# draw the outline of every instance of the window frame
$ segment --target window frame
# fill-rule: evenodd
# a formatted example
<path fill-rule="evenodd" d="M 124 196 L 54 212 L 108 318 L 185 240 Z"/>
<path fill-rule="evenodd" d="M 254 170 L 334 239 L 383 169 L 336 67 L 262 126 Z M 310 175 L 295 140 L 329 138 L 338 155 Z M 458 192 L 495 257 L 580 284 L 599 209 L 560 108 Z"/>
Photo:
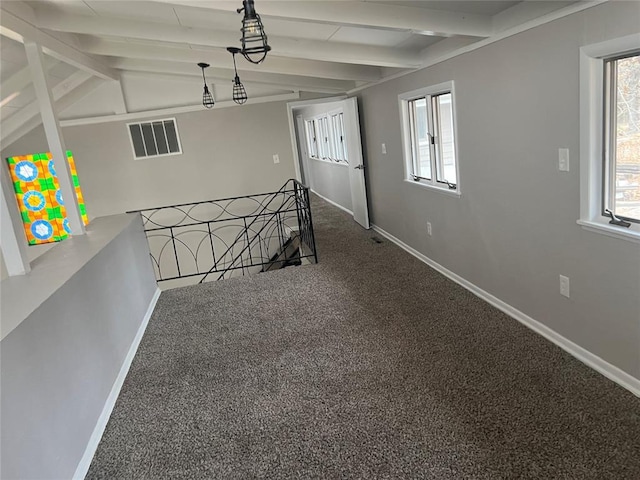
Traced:
<path fill-rule="evenodd" d="M 606 147 L 605 137 L 612 132 L 605 131 L 611 127 L 605 117 L 608 108 L 605 77 L 606 61 L 624 57 L 634 52 L 640 51 L 640 34 L 634 34 L 586 46 L 580 48 L 580 217 L 576 222 L 586 230 L 633 242 L 640 243 L 640 223 L 632 222 L 628 228 L 610 224 L 610 217 L 605 215 L 604 210 L 608 200 L 607 194 L 610 171 L 609 152 Z"/>
<path fill-rule="evenodd" d="M 312 116 L 304 117 L 303 122 L 305 126 L 305 132 L 307 147 L 307 156 L 311 159 L 344 166 L 348 166 L 348 152 L 346 148 L 346 140 L 344 130 L 344 113 L 342 109 L 336 109 Z M 313 127 L 315 134 L 315 143 L 311 144 L 309 125 Z M 341 139 L 336 138 L 340 131 L 342 129 Z"/>
<path fill-rule="evenodd" d="M 318 158 L 318 153 L 316 125 L 313 119 L 304 119 L 305 131 L 307 142 L 307 156 L 311 158 Z"/>
<path fill-rule="evenodd" d="M 177 121 L 175 117 L 171 117 L 169 118 L 163 118 L 126 123 L 127 134 L 129 138 L 134 160 L 142 160 L 163 157 L 179 155 L 183 154 L 181 141 L 177 125 Z M 165 122 L 169 122 L 170 120 L 173 124 L 178 148 L 178 152 L 170 152 L 161 154 L 138 156 L 137 157 L 131 131 L 131 125 L 138 125 L 142 132 L 142 124 L 150 124 L 157 152 L 158 151 L 158 147 L 155 130 L 152 125 L 158 122 L 162 122 L 165 139 L 167 138 Z M 144 134 L 143 137 L 143 144 L 146 154 L 147 150 L 146 144 L 144 141 Z M 169 145 L 167 139 L 167 150 L 169 150 Z"/>
<path fill-rule="evenodd" d="M 400 113 L 404 163 L 404 181 L 416 185 L 444 193 L 461 196 L 460 180 L 457 119 L 454 81 L 448 81 L 442 83 L 403 93 L 398 96 Z M 434 136 L 433 133 L 436 126 L 441 125 L 441 119 L 434 110 L 434 100 L 440 96 L 451 94 L 452 127 L 453 131 L 453 147 L 456 178 L 456 184 L 443 181 L 438 178 L 443 169 L 442 146 L 441 138 Z M 417 169 L 416 163 L 417 159 L 415 153 L 417 140 L 413 126 L 414 120 L 414 102 L 423 98 L 426 102 L 429 145 L 429 158 L 431 169 L 431 178 L 421 177 L 415 173 Z"/>
<path fill-rule="evenodd" d="M 617 142 L 617 76 L 617 61 L 632 57 L 640 57 L 640 49 L 620 55 L 603 58 L 603 144 L 602 203 L 601 208 L 603 216 L 607 208 L 619 218 L 634 223 L 640 223 L 640 218 L 627 217 L 615 212 L 614 198 L 616 194 L 616 176 L 614 159 L 616 158 Z"/>

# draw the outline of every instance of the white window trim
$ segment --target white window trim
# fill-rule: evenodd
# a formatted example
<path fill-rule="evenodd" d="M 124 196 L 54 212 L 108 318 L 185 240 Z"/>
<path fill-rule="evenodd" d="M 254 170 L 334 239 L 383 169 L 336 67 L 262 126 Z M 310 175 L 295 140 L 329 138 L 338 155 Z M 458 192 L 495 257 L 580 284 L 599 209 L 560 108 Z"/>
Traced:
<path fill-rule="evenodd" d="M 629 241 L 640 243 L 640 224 L 634 223 L 628 228 L 621 227 L 609 224 L 609 218 L 602 215 L 603 181 L 603 101 L 604 89 L 603 83 L 604 67 L 604 58 L 630 51 L 640 49 L 640 33 L 582 47 L 580 51 L 580 217 L 576 222 L 586 230 Z"/>
<path fill-rule="evenodd" d="M 134 161 L 139 161 L 163 157 L 173 156 L 182 154 L 182 146 L 177 124 L 177 121 L 175 117 L 166 118 L 147 120 L 142 120 L 135 122 L 126 123 L 127 134 L 129 138 L 132 153 Z M 149 155 L 141 157 L 136 157 L 133 141 L 130 129 L 130 125 L 140 125 L 144 123 L 164 122 L 167 121 L 173 121 L 178 147 L 178 152 L 171 152 L 164 154 Z M 155 138 L 155 132 L 152 127 L 152 132 L 154 136 L 154 140 L 157 150 L 157 142 Z M 143 141 L 143 146 L 145 146 L 145 153 L 146 151 L 146 146 Z M 166 135 L 166 128 L 165 130 L 165 137 Z"/>
<path fill-rule="evenodd" d="M 461 196 L 461 188 L 460 183 L 458 137 L 456 103 L 456 98 L 454 90 L 454 81 L 450 81 L 404 93 L 398 95 L 400 114 L 404 162 L 404 182 L 427 189 L 458 197 Z M 456 189 L 451 189 L 444 185 L 424 180 L 415 181 L 412 177 L 412 170 L 411 166 L 413 161 L 410 134 L 410 122 L 408 106 L 409 101 L 428 95 L 434 95 L 447 92 L 450 92 L 452 105 L 454 138 L 454 145 L 456 169 Z"/>
<path fill-rule="evenodd" d="M 320 126 L 323 118 L 327 118 L 327 125 L 329 138 L 333 135 L 331 127 L 331 115 L 342 113 L 344 114 L 343 109 L 339 108 L 318 114 L 302 118 L 305 126 L 307 122 L 312 122 L 315 120 L 317 125 Z M 316 147 L 318 156 L 312 156 L 310 152 L 307 151 L 307 157 L 311 160 L 327 163 L 333 165 L 345 167 L 349 166 L 348 160 L 341 160 L 336 158 L 326 157 L 320 157 L 320 148 L 318 132 L 316 132 Z M 305 130 L 305 136 L 308 134 Z M 308 139 L 305 143 L 308 145 Z M 308 146 L 305 148 L 308 150 Z"/>

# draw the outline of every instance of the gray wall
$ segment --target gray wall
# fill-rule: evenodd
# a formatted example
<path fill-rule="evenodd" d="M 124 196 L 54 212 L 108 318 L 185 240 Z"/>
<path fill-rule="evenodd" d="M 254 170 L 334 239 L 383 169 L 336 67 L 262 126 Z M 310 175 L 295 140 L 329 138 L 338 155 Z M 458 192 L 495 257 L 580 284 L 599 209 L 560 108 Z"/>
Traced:
<path fill-rule="evenodd" d="M 295 177 L 295 173 L 285 101 L 209 110 L 176 115 L 178 130 L 182 145 L 182 155 L 140 160 L 134 160 L 125 121 L 63 128 L 63 133 L 68 149 L 73 151 L 89 217 L 93 218 L 142 208 L 235 196 L 277 190 L 289 178 Z M 43 129 L 39 127 L 1 152 L 3 162 L 7 156 L 48 151 Z M 273 164 L 272 155 L 278 153 L 280 158 L 280 164 Z"/>
<path fill-rule="evenodd" d="M 307 176 L 306 181 L 311 190 L 352 212 L 352 202 L 348 166 L 344 164 L 339 164 L 308 157 L 305 132 L 298 132 L 298 143 L 299 151 L 304 155 L 302 159 L 304 170 Z M 333 102 L 324 104 L 311 105 L 294 109 L 294 118 L 302 115 L 303 119 L 341 108 L 340 103 Z"/>
<path fill-rule="evenodd" d="M 313 191 L 324 197 L 329 199 L 348 210 L 352 212 L 352 203 L 348 171 L 348 165 L 334 163 L 313 159 L 309 159 L 308 163 L 310 172 L 310 186 Z"/>
<path fill-rule="evenodd" d="M 139 218 L 133 217 L 124 223 L 125 229 L 1 341 L 1 459 L 1 477 L 8 479 L 42 478 L 53 479 L 71 478 L 82 456 L 125 358 L 140 327 L 157 287 L 149 259 L 146 240 Z M 91 248 L 91 239 L 83 238 L 68 240 L 83 243 L 77 247 L 86 251 Z M 104 232 L 96 229 L 101 223 L 97 221 L 92 235 L 103 236 Z M 31 276 L 51 274 L 44 270 L 32 271 Z M 66 263 L 75 261 L 73 257 L 67 257 Z"/>
<path fill-rule="evenodd" d="M 640 5 L 636 2 L 610 2 L 516 35 L 410 75 L 361 91 L 360 100 L 362 129 L 367 149 L 369 198 L 373 222 L 438 263 L 632 375 L 640 379 L 640 247 L 636 244 L 585 231 L 575 223 L 579 216 L 579 46 L 640 31 Z M 403 182 L 403 162 L 398 101 L 397 94 L 454 79 L 459 154 L 461 198 L 456 198 Z M 561 146 L 571 149 L 571 172 L 558 172 L 558 150 Z M 571 279 L 571 299 L 559 295 L 559 273 Z M 433 237 L 426 236 L 426 221 L 433 223 Z M 386 143 L 388 155 L 381 155 L 380 143 Z"/>

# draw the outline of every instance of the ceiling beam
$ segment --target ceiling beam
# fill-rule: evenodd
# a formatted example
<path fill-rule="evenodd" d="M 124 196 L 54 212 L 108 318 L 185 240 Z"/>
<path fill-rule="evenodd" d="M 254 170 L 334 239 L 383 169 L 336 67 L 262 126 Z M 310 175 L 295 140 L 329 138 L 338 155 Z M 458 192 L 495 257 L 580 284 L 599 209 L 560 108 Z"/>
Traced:
<path fill-rule="evenodd" d="M 39 112 L 42 120 L 49 151 L 51 152 L 59 187 L 59 191 L 65 200 L 66 216 L 72 235 L 82 235 L 86 233 L 78 200 L 78 193 L 74 187 L 71 170 L 66 155 L 67 150 L 59 123 L 55 100 L 47 78 L 43 60 L 44 56 L 40 45 L 26 38 L 24 44 L 28 63 L 32 71 L 32 81 L 34 85 Z"/>
<path fill-rule="evenodd" d="M 111 80 L 118 80 L 118 73 L 114 70 L 103 64 L 95 58 L 83 52 L 74 46 L 72 39 L 45 32 L 36 27 L 35 15 L 29 6 L 21 2 L 5 2 L 0 3 L 0 34 L 22 42 L 26 39 L 38 43 L 48 55 L 58 59 L 101 78 Z"/>
<path fill-rule="evenodd" d="M 59 112 L 62 112 L 69 108 L 78 101 L 86 96 L 105 82 L 102 79 L 94 77 L 89 79 L 81 85 L 61 98 L 56 104 L 56 107 Z M 4 131 L 2 133 L 2 141 L 3 145 L 10 145 L 43 123 L 40 115 L 36 115 L 23 124 L 20 129 L 10 134 L 5 136 Z M 65 121 L 60 120 L 61 127 Z"/>
<path fill-rule="evenodd" d="M 0 137 L 3 144 L 5 144 L 5 139 L 16 132 L 40 113 L 38 100 L 34 100 L 9 117 L 0 124 L 1 128 L 1 133 Z M 71 92 L 90 79 L 91 75 L 86 72 L 80 71 L 74 73 L 54 87 L 52 90 L 53 99 L 57 104 L 60 99 Z"/>
<path fill-rule="evenodd" d="M 275 0 L 260 2 L 256 9 L 264 21 L 268 34 L 268 17 L 299 21 L 326 23 L 349 26 L 366 27 L 407 31 L 425 35 L 445 36 L 460 35 L 486 37 L 492 35 L 492 17 L 488 15 L 473 14 L 461 12 L 450 12 L 426 8 L 414 7 L 357 1 L 298 1 Z M 188 1 L 166 0 L 152 0 L 179 6 L 186 6 L 236 12 L 239 2 L 224 1 L 206 2 L 195 0 Z"/>
<path fill-rule="evenodd" d="M 497 34 L 517 26 L 521 25 L 568 6 L 575 3 L 575 0 L 562 1 L 556 0 L 552 2 L 544 1 L 523 1 L 497 14 L 493 18 L 493 31 Z"/>
<path fill-rule="evenodd" d="M 2 83 L 0 92 L 2 100 L 0 102 L 0 106 L 4 107 L 6 103 L 9 103 L 11 99 L 15 98 L 27 87 L 31 84 L 31 70 L 27 65 Z M 58 60 L 49 58 L 47 62 L 45 60 L 47 72 L 59 64 Z"/>
<path fill-rule="evenodd" d="M 477 37 L 456 36 L 447 38 L 441 41 L 429 46 L 424 49 L 420 53 L 423 65 L 429 64 L 432 65 L 437 59 L 444 58 L 448 58 L 449 55 L 467 46 L 479 41 Z"/>
<path fill-rule="evenodd" d="M 155 110 L 150 110 L 119 115 L 111 115 L 65 120 L 60 121 L 61 126 L 64 127 L 93 124 L 121 121 L 132 121 L 149 118 L 175 115 L 185 113 L 207 111 L 201 104 L 172 107 Z M 215 103 L 214 110 L 232 107 L 237 108 L 245 108 L 249 105 L 255 104 L 296 100 L 299 100 L 299 92 L 294 92 L 285 94 L 272 95 L 254 98 L 249 98 L 245 104 L 239 105 L 231 100 L 220 101 Z"/>
<path fill-rule="evenodd" d="M 175 25 L 153 23 L 134 20 L 63 14 L 44 9 L 35 11 L 39 27 L 55 31 L 94 35 L 137 39 L 224 48 L 238 43 L 238 32 L 215 29 L 192 28 Z M 270 57 L 275 56 L 290 58 L 295 58 L 387 67 L 410 68 L 419 66 L 419 60 L 416 55 L 399 49 L 386 47 L 288 38 L 284 37 L 269 36 L 269 43 L 272 48 Z"/>
<path fill-rule="evenodd" d="M 168 74 L 139 72 L 128 72 L 130 77 L 136 77 L 151 81 L 164 80 L 181 85 L 186 89 L 189 89 L 196 93 L 194 98 L 200 98 L 202 94 L 202 77 L 198 78 L 194 76 L 180 76 Z M 249 98 L 260 98 L 278 95 L 290 94 L 299 92 L 299 89 L 281 85 L 276 86 L 242 81 L 245 87 Z M 225 83 L 211 83 L 207 77 L 210 86 L 210 90 L 213 95 L 217 107 L 220 102 L 232 99 L 232 82 L 225 78 Z M 336 93 L 322 92 L 334 95 Z"/>
<path fill-rule="evenodd" d="M 191 64 L 184 69 L 197 68 L 196 64 L 203 61 L 214 65 L 232 65 L 231 55 L 223 48 L 190 48 L 186 46 L 172 46 L 168 45 L 161 47 L 136 43 L 105 40 L 95 37 L 82 36 L 82 43 L 85 51 L 93 54 L 117 57 L 178 62 Z M 252 71 L 291 75 L 308 76 L 318 78 L 363 81 L 375 81 L 381 79 L 380 68 L 362 65 L 357 65 L 302 59 L 288 59 L 270 55 L 262 64 L 256 65 L 246 62 L 239 62 L 239 71 Z"/>
<path fill-rule="evenodd" d="M 7 135 L 2 132 L 2 139 L 1 139 L 3 148 L 10 146 L 12 144 L 30 132 L 37 127 L 42 124 L 42 119 L 38 116 L 33 117 L 21 127 L 21 129 L 9 135 Z"/>
<path fill-rule="evenodd" d="M 278 87 L 284 89 L 324 93 L 343 93 L 355 87 L 356 82 L 330 79 L 324 79 L 302 76 L 278 74 L 251 71 L 240 72 L 241 81 L 263 86 Z M 111 61 L 112 66 L 126 72 L 137 72 L 166 74 L 202 78 L 200 69 L 194 68 L 186 68 L 184 63 L 122 58 L 116 58 Z M 207 81 L 218 83 L 230 82 L 234 75 L 233 67 L 228 68 L 220 67 L 211 67 L 206 70 Z"/>
<path fill-rule="evenodd" d="M 23 68 L 2 83 L 1 87 L 2 107 L 5 103 L 5 99 L 10 97 L 15 98 L 16 94 L 18 94 L 31 83 L 31 76 L 29 66 Z"/>

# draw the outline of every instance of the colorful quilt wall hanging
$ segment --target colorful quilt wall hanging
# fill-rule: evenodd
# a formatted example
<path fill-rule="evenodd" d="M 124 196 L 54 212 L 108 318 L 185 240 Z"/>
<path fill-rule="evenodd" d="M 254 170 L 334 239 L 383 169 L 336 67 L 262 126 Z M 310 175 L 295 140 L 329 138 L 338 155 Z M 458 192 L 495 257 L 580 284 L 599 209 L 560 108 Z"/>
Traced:
<path fill-rule="evenodd" d="M 28 243 L 32 245 L 62 241 L 69 236 L 71 232 L 51 152 L 10 157 L 7 159 L 16 197 L 22 218 Z M 88 219 L 73 157 L 72 152 L 67 150 L 67 158 L 84 225 L 88 225 Z"/>

